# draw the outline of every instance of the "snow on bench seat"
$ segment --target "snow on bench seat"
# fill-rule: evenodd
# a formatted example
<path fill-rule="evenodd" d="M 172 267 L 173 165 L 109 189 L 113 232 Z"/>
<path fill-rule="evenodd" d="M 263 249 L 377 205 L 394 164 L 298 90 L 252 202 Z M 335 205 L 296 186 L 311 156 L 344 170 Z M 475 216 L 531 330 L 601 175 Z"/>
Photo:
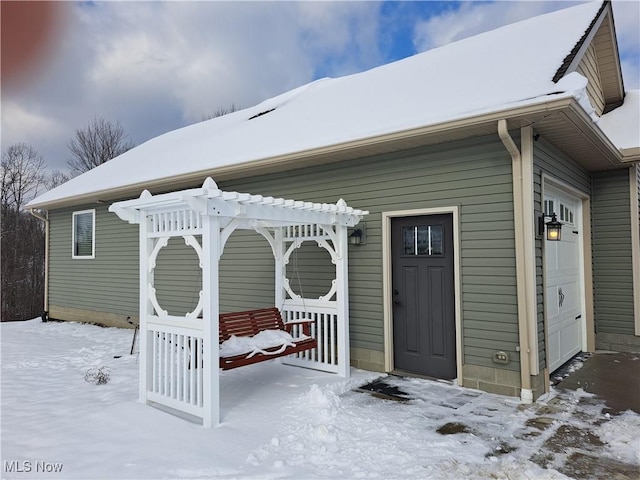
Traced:
<path fill-rule="evenodd" d="M 220 350 L 220 368 L 226 370 L 304 351 L 317 348 L 317 340 L 311 336 L 311 328 L 312 320 L 301 320 L 284 323 L 279 310 L 275 308 L 260 309 L 221 314 L 219 318 Z M 302 334 L 294 337 L 293 328 L 296 324 L 302 328 Z"/>

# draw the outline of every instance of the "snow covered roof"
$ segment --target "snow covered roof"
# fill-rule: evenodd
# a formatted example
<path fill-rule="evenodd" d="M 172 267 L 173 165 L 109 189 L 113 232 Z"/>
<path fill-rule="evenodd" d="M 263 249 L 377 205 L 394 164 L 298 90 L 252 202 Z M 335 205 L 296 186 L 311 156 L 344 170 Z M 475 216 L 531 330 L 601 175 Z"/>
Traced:
<path fill-rule="evenodd" d="M 515 23 L 354 75 L 316 81 L 269 99 L 256 106 L 163 134 L 78 177 L 36 198 L 28 207 L 59 205 L 64 201 L 85 199 L 92 193 L 105 193 L 125 187 L 137 188 L 164 179 L 168 181 L 198 171 L 204 177 L 229 168 L 246 168 L 260 162 L 338 145 L 351 146 L 384 136 L 432 125 L 443 124 L 500 110 L 541 104 L 551 99 L 584 97 L 584 84 L 565 77 L 555 84 L 553 78 L 588 30 L 603 5 L 600 0 L 568 8 Z"/>
<path fill-rule="evenodd" d="M 603 115 L 597 122 L 599 126 L 603 131 L 619 149 L 629 149 L 640 148 L 640 90 L 631 90 L 626 92 L 625 100 L 623 105 L 608 113 Z"/>

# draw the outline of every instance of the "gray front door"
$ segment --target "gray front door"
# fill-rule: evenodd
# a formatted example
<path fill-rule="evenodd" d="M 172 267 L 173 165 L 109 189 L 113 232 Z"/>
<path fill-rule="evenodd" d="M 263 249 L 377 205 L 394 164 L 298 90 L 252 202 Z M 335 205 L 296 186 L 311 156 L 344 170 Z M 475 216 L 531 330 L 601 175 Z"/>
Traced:
<path fill-rule="evenodd" d="M 392 290 L 393 310 L 394 366 L 397 370 L 438 378 L 451 379 L 456 377 L 455 321 L 453 229 L 452 213 L 425 216 L 392 218 Z"/>

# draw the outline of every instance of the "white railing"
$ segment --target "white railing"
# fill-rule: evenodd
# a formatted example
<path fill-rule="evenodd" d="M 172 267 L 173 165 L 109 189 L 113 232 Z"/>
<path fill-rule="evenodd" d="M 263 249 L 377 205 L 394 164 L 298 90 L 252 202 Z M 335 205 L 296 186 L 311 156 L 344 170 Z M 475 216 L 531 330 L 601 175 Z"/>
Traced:
<path fill-rule="evenodd" d="M 148 400 L 201 417 L 203 410 L 203 335 L 201 330 L 152 323 L 148 323 L 147 340 L 148 344 L 147 387 L 147 396 Z"/>
<path fill-rule="evenodd" d="M 284 359 L 283 363 L 310 368 L 333 373 L 338 373 L 337 303 L 314 300 L 285 300 L 282 309 L 283 318 L 284 322 L 305 319 L 314 320 L 311 331 L 312 335 L 318 342 L 318 348 L 289 356 Z M 294 327 L 294 337 L 302 333 L 301 327 Z"/>
<path fill-rule="evenodd" d="M 163 212 L 156 212 L 148 214 L 149 230 L 149 237 L 160 236 L 173 236 L 189 234 L 197 234 L 201 233 L 202 227 L 202 223 L 200 214 L 192 210 L 175 210 Z"/>
<path fill-rule="evenodd" d="M 329 236 L 321 226 L 316 224 L 307 224 L 305 225 L 293 225 L 284 227 L 284 240 L 288 242 L 300 239 L 305 239 L 328 238 Z"/>

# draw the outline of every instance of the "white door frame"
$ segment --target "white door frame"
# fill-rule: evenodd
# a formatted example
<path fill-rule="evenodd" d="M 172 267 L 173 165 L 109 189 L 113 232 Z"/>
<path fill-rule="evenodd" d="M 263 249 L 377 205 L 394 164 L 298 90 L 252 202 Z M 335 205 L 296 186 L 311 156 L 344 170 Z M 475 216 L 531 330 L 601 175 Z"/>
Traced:
<path fill-rule="evenodd" d="M 592 285 L 591 231 L 590 200 L 589 195 L 555 178 L 543 173 L 542 176 L 541 209 L 546 195 L 556 193 L 560 195 L 568 196 L 576 200 L 579 210 L 576 215 L 579 222 L 578 226 L 579 270 L 579 285 L 581 297 L 581 308 L 583 313 L 581 321 L 582 333 L 582 351 L 591 351 L 595 350 L 595 333 L 593 309 L 593 295 L 592 288 L 587 289 L 587 285 Z M 548 326 L 546 296 L 544 297 L 544 331 L 546 358 L 548 363 L 549 355 Z M 543 269 L 543 291 L 546 291 L 546 262 L 545 249 L 546 241 L 543 236 L 542 243 L 543 259 L 542 263 Z M 547 362 L 547 375 L 551 373 Z"/>
<path fill-rule="evenodd" d="M 383 262 L 383 298 L 384 332 L 384 366 L 386 373 L 394 370 L 393 329 L 392 282 L 391 222 L 392 218 L 441 214 L 452 214 L 453 218 L 454 271 L 455 317 L 456 345 L 456 360 L 457 384 L 461 386 L 463 381 L 462 368 L 463 353 L 462 348 L 462 317 L 460 253 L 459 206 L 447 206 L 430 208 L 382 212 L 382 240 Z"/>

